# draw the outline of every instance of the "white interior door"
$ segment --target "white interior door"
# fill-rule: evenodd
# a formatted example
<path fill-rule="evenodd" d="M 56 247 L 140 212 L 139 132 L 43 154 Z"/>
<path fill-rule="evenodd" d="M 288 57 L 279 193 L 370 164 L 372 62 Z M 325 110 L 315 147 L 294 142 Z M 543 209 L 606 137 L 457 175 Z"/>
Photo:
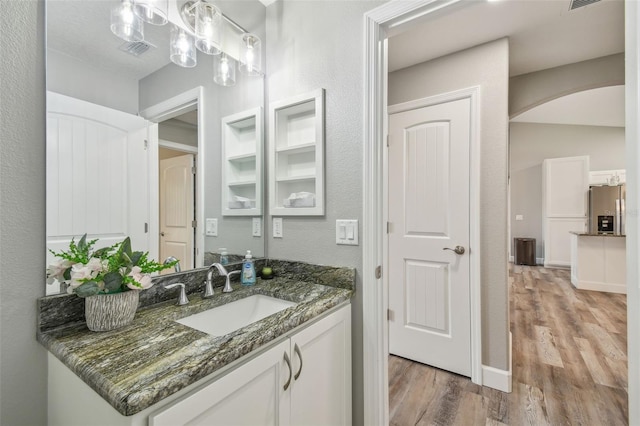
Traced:
<path fill-rule="evenodd" d="M 88 102 L 47 91 L 47 183 L 47 249 L 58 250 L 67 250 L 71 239 L 78 238 L 86 233 L 89 239 L 100 239 L 95 248 L 109 246 L 130 236 L 134 250 L 149 251 L 149 242 L 147 228 L 150 213 L 149 198 L 148 153 L 145 142 L 148 136 L 148 122 L 140 117 Z M 47 286 L 47 294 L 58 293 L 58 287 Z M 47 263 L 53 260 L 53 255 L 47 250 Z"/>
<path fill-rule="evenodd" d="M 467 376 L 471 375 L 470 281 L 469 243 L 470 237 L 469 198 L 470 100 L 466 98 L 389 115 L 389 195 L 388 199 L 390 228 L 388 241 L 389 265 L 389 351 L 394 354 Z M 453 251 L 459 245 L 459 254 Z"/>
<path fill-rule="evenodd" d="M 194 157 L 191 153 L 159 161 L 160 162 L 160 261 L 170 256 L 177 258 L 180 262 L 182 269 L 192 269 L 194 265 L 194 175 L 193 171 Z"/>

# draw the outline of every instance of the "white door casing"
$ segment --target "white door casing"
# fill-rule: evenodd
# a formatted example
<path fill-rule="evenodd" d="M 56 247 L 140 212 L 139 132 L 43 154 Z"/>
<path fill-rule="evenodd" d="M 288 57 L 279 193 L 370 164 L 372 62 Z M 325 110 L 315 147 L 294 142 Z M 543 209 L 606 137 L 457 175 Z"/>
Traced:
<path fill-rule="evenodd" d="M 159 198 L 160 226 L 160 261 L 170 256 L 177 258 L 180 262 L 181 267 L 186 270 L 194 268 L 194 230 L 193 226 L 194 216 L 194 175 L 193 171 L 194 157 L 190 153 L 160 161 L 160 194 Z"/>
<path fill-rule="evenodd" d="M 470 273 L 469 250 L 470 233 L 469 200 L 470 98 L 465 98 L 389 115 L 389 216 L 390 228 L 388 240 L 389 266 L 389 352 L 466 376 L 471 376 L 470 319 Z M 462 246 L 464 253 L 458 254 L 451 249 Z"/>
<path fill-rule="evenodd" d="M 58 251 L 67 249 L 71 238 L 78 238 L 86 233 L 88 239 L 100 239 L 94 248 L 110 246 L 130 236 L 134 250 L 149 251 L 147 227 L 149 216 L 148 152 L 145 143 L 149 130 L 147 121 L 137 116 L 52 92 L 47 92 L 47 249 Z M 47 250 L 47 263 L 55 258 Z M 57 292 L 56 288 L 48 286 L 47 293 Z"/>

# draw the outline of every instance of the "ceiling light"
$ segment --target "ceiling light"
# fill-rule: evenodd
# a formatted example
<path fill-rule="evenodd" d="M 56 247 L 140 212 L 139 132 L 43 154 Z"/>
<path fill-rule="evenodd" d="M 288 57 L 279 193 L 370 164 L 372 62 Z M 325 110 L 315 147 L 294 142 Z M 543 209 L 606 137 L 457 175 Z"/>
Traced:
<path fill-rule="evenodd" d="M 222 14 L 218 8 L 204 0 L 200 0 L 195 5 L 195 27 L 196 45 L 199 50 L 204 53 L 214 55 L 220 54 L 221 36 Z"/>
<path fill-rule="evenodd" d="M 132 0 L 122 0 L 119 4 L 111 9 L 110 29 L 115 35 L 128 42 L 135 42 L 144 40 L 143 29 L 143 23 L 139 16 L 134 13 L 134 6 Z"/>
<path fill-rule="evenodd" d="M 193 37 L 184 30 L 174 25 L 172 25 L 170 36 L 170 58 L 172 62 L 180 66 L 188 68 L 195 67 L 197 63 L 195 43 Z"/>
<path fill-rule="evenodd" d="M 241 72 L 246 75 L 253 76 L 257 76 L 261 75 L 261 40 L 256 36 L 247 32 L 241 37 L 240 56 L 240 63 L 239 67 Z"/>
<path fill-rule="evenodd" d="M 221 53 L 220 55 L 214 56 L 214 82 L 220 85 L 225 86 L 231 86 L 235 85 L 236 79 L 236 67 L 235 60 L 225 53 Z"/>

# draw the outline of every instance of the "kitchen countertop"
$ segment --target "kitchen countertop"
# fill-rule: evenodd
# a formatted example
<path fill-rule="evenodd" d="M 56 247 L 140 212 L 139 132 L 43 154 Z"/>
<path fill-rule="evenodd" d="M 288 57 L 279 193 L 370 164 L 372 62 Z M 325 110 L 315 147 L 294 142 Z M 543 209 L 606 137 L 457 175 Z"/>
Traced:
<path fill-rule="evenodd" d="M 132 324 L 114 331 L 97 333 L 89 331 L 84 322 L 72 322 L 56 328 L 38 331 L 37 339 L 44 346 L 123 415 L 133 415 L 207 376 L 331 309 L 350 300 L 354 290 L 296 280 L 287 277 L 260 281 L 250 288 L 235 283 L 233 293 L 222 293 L 217 289 L 215 298 L 202 299 L 199 294 L 189 294 L 190 304 L 176 307 L 174 300 L 140 308 Z M 292 301 L 299 304 L 222 337 L 214 337 L 174 321 L 254 294 L 261 294 Z"/>
<path fill-rule="evenodd" d="M 582 232 L 568 231 L 572 234 L 579 236 L 600 237 L 626 237 L 626 235 L 625 234 L 621 234 L 601 233 L 596 233 Z"/>

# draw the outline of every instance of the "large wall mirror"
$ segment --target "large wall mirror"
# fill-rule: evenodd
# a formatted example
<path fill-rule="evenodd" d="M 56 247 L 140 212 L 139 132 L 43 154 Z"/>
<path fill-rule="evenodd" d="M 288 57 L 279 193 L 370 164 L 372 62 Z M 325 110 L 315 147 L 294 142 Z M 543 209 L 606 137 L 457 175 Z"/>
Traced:
<path fill-rule="evenodd" d="M 255 257 L 266 256 L 262 228 L 263 170 L 261 150 L 263 150 L 264 76 L 247 76 L 236 69 L 235 85 L 223 86 L 214 82 L 214 56 L 197 51 L 197 64 L 191 68 L 180 67 L 169 60 L 171 22 L 163 26 L 144 24 L 144 42 L 124 42 L 110 31 L 110 13 L 122 2 L 118 0 L 97 0 L 87 1 L 58 0 L 46 2 L 47 40 L 47 249 L 67 249 L 70 240 L 86 233 L 105 247 L 130 235 L 134 250 L 146 250 L 160 262 L 170 255 L 180 258 L 182 271 L 207 266 L 226 252 L 231 262 L 241 259 L 249 249 Z M 226 30 L 224 43 L 237 49 L 234 37 L 240 27 L 264 40 L 266 8 L 257 0 L 244 1 L 212 1 L 224 14 L 232 26 Z M 180 8 L 185 0 L 168 0 L 168 8 Z M 58 293 L 56 284 L 47 286 L 47 294 Z M 250 140 L 258 141 L 252 153 Z M 47 263 L 54 258 L 47 252 Z"/>

